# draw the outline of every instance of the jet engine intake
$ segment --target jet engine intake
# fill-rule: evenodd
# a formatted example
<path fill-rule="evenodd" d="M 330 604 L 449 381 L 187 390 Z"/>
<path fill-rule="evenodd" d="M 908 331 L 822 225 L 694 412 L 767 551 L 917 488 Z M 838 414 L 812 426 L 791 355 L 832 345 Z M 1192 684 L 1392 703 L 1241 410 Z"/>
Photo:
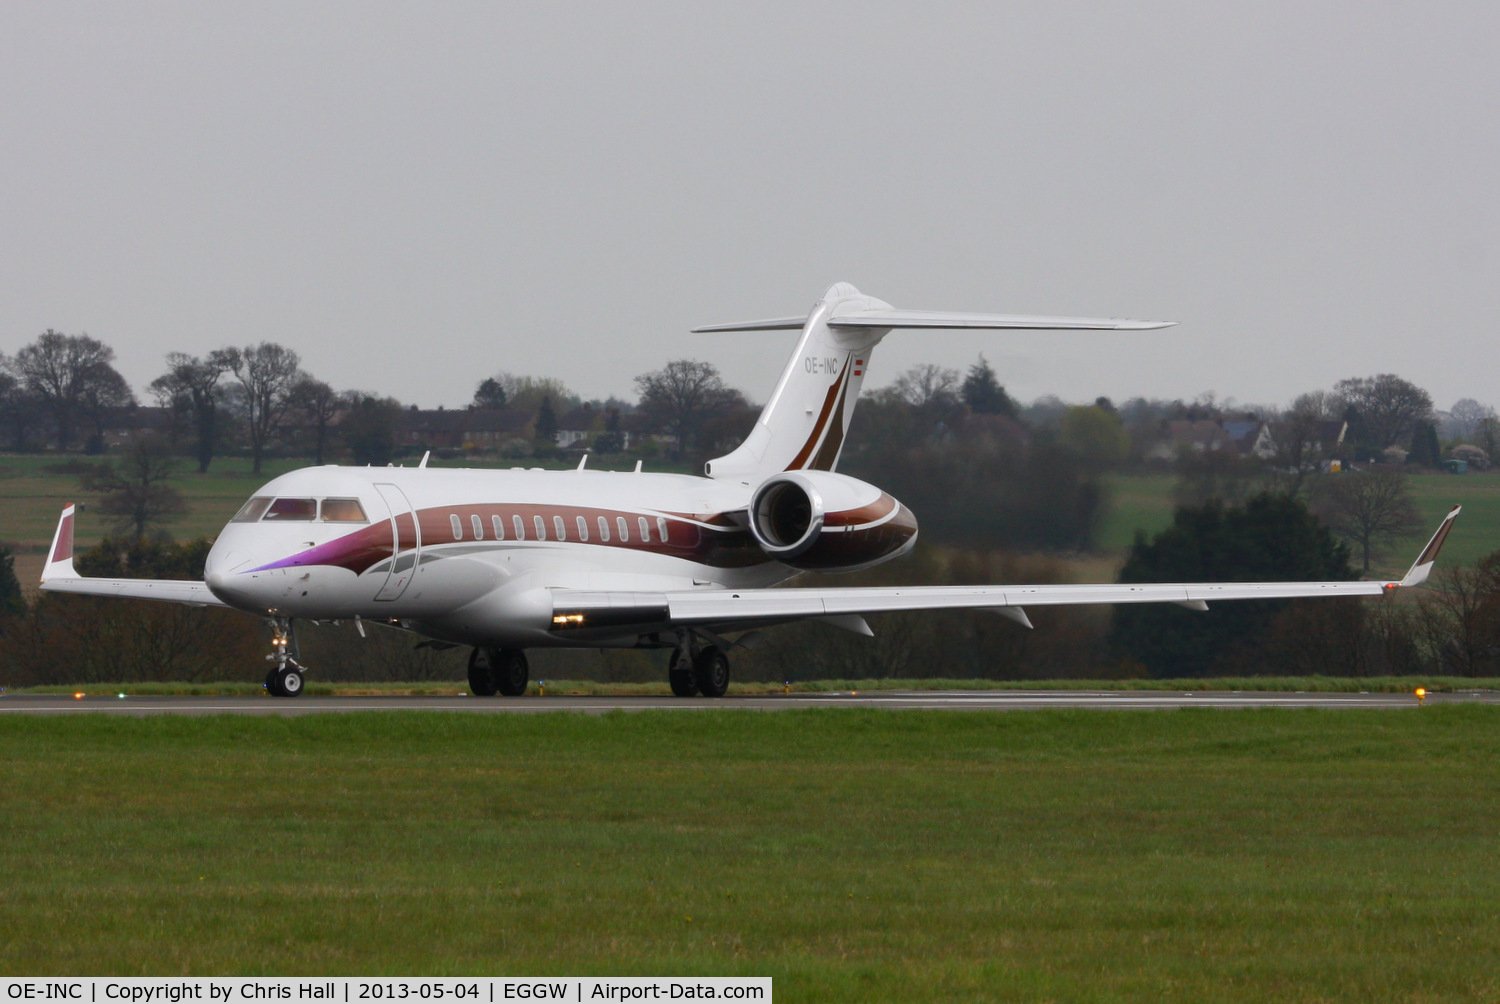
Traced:
<path fill-rule="evenodd" d="M 802 570 L 851 571 L 867 567 L 907 551 L 915 542 L 918 524 L 910 511 L 893 497 L 872 485 L 844 475 L 823 471 L 789 471 L 770 477 L 754 492 L 749 508 L 750 529 L 758 544 L 769 555 L 788 566 Z"/>

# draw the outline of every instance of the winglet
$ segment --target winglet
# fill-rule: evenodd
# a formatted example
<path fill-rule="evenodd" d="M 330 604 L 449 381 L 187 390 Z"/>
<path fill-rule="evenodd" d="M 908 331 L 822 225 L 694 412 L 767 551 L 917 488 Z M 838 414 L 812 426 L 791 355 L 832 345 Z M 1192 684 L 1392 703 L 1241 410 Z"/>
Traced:
<path fill-rule="evenodd" d="M 1462 509 L 1460 505 L 1454 505 L 1415 562 L 1398 585 L 1405 587 L 1414 586 L 1425 582 L 1444 542 L 1452 527 L 1454 521 Z"/>
<path fill-rule="evenodd" d="M 41 578 L 43 583 L 52 578 L 78 578 L 73 565 L 74 524 L 76 506 L 70 503 L 65 506 L 61 515 Z"/>

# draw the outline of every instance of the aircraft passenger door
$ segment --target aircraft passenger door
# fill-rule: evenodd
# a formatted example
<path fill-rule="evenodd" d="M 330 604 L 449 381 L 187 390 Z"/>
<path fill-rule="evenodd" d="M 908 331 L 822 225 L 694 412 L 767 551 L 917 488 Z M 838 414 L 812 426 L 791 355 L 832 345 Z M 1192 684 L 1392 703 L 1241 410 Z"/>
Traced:
<path fill-rule="evenodd" d="M 378 601 L 393 601 L 403 594 L 415 572 L 420 554 L 420 529 L 411 506 L 403 492 L 396 485 L 387 483 L 374 486 L 389 508 L 394 558 L 385 582 L 374 599 Z"/>

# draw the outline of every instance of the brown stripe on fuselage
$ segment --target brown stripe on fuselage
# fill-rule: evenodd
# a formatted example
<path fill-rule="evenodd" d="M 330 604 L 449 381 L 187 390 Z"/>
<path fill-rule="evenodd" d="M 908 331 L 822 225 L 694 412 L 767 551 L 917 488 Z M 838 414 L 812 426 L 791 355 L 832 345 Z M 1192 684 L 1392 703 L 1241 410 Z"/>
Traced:
<path fill-rule="evenodd" d="M 652 552 L 719 568 L 740 568 L 766 563 L 770 560 L 746 528 L 705 526 L 707 518 L 686 519 L 664 512 L 632 512 L 594 507 L 525 503 L 484 503 L 426 508 L 418 512 L 423 550 L 440 545 L 478 540 L 503 544 L 539 541 L 535 528 L 535 517 L 542 517 L 546 542 L 558 542 L 553 517 L 563 518 L 564 535 L 560 542 Z M 504 538 L 498 540 L 493 536 L 492 516 L 500 516 Z M 480 516 L 483 537 L 473 537 L 470 516 Z M 581 541 L 577 528 L 577 517 L 584 517 L 589 539 Z M 620 541 L 617 519 L 623 517 L 627 522 L 628 540 Z M 610 540 L 600 539 L 598 518 L 606 518 Z M 639 518 L 648 520 L 649 540 L 641 540 Z M 458 516 L 462 535 L 455 538 L 449 516 Z M 513 517 L 520 516 L 524 532 L 520 539 L 515 535 Z M 667 540 L 662 541 L 657 519 L 667 520 Z"/>
<path fill-rule="evenodd" d="M 843 417 L 845 410 L 845 401 L 850 381 L 841 381 L 841 389 L 831 417 L 828 431 L 813 460 L 809 462 L 805 469 L 831 471 L 835 465 L 845 434 Z"/>
<path fill-rule="evenodd" d="M 842 369 L 838 380 L 828 389 L 823 406 L 813 429 L 808 439 L 785 470 L 801 469 L 817 445 L 831 415 L 835 404 L 842 401 L 842 390 L 849 372 L 848 357 Z"/>

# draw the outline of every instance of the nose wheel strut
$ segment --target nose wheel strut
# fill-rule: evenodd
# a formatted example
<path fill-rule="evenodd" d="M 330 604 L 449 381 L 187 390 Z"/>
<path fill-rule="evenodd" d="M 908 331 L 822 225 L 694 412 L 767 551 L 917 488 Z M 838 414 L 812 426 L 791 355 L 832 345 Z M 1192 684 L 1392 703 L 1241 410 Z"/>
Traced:
<path fill-rule="evenodd" d="M 272 617 L 270 621 L 272 632 L 272 652 L 266 656 L 266 660 L 275 664 L 266 677 L 265 688 L 274 697 L 296 697 L 302 693 L 304 686 L 304 669 L 297 660 L 299 653 L 292 619 L 283 617 Z"/>

